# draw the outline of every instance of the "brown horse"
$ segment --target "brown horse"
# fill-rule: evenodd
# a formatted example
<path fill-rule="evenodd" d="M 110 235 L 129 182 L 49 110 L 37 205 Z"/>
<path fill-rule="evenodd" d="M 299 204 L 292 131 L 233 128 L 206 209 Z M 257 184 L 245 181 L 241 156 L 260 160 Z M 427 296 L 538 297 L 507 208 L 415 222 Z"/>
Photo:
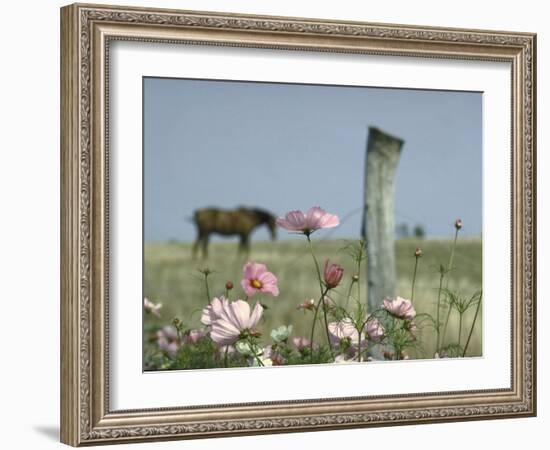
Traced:
<path fill-rule="evenodd" d="M 226 210 L 215 208 L 207 208 L 196 210 L 194 214 L 193 220 L 197 228 L 197 237 L 193 247 L 193 259 L 196 255 L 200 245 L 202 247 L 203 257 L 206 258 L 208 253 L 207 249 L 209 240 L 211 234 L 218 234 L 224 236 L 232 236 L 236 235 L 240 237 L 239 251 L 248 253 L 250 249 L 250 236 L 253 230 L 262 225 L 266 225 L 270 231 L 273 241 L 276 237 L 276 217 L 267 211 L 257 208 L 250 208 L 240 207 L 234 210 Z"/>

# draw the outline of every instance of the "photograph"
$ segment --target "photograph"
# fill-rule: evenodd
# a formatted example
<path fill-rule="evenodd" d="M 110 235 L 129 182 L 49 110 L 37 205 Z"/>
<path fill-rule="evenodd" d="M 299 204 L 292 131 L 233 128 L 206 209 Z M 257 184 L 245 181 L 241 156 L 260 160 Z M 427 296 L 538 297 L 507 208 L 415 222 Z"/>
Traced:
<path fill-rule="evenodd" d="M 483 322 L 482 221 L 483 92 L 209 79 L 142 77 L 143 226 L 143 371 L 249 368 L 319 364 L 371 364 L 424 359 L 483 358 Z"/>
<path fill-rule="evenodd" d="M 450 426 L 476 428 L 475 441 L 489 435 L 511 443 L 489 421 L 537 416 L 538 326 L 537 269 L 537 32 L 543 25 L 508 7 L 508 16 L 520 22 L 506 22 L 489 7 L 431 15 L 419 8 L 393 8 L 326 11 L 296 6 L 278 8 L 190 8 L 75 4 L 61 7 L 54 41 L 59 55 L 59 115 L 45 114 L 48 121 L 59 119 L 59 283 L 60 305 L 57 318 L 60 354 L 57 369 L 60 397 L 60 442 L 74 446 L 149 442 L 152 446 L 172 440 L 258 436 L 265 443 L 269 434 L 306 433 L 308 442 L 315 431 L 369 428 L 367 442 L 387 446 L 389 426 L 407 442 L 444 442 Z M 430 427 L 429 440 L 413 430 Z"/>

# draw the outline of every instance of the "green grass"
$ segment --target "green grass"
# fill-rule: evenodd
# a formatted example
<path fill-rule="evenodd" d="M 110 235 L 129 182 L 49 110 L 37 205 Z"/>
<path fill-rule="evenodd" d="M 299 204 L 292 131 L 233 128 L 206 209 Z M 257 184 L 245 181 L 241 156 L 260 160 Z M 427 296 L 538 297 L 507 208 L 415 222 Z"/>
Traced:
<path fill-rule="evenodd" d="M 163 303 L 161 320 L 146 315 L 146 326 L 151 327 L 167 324 L 176 316 L 180 319 L 185 327 L 194 328 L 200 327 L 200 311 L 208 303 L 203 276 L 198 270 L 207 267 L 214 272 L 209 277 L 210 292 L 212 296 L 224 294 L 226 281 L 232 281 L 235 287 L 230 294 L 231 299 L 243 298 L 244 294 L 240 286 L 242 267 L 247 260 L 264 263 L 279 279 L 280 295 L 277 299 L 266 295 L 254 296 L 269 308 L 265 313 L 260 329 L 267 344 L 271 329 L 283 324 L 292 324 L 294 328 L 293 336 L 308 336 L 311 329 L 312 312 L 297 311 L 296 306 L 306 299 L 319 298 L 319 287 L 314 266 L 305 239 L 268 242 L 253 242 L 249 259 L 237 254 L 237 242 L 211 242 L 208 261 L 192 261 L 190 243 L 146 243 L 144 251 L 144 295 L 153 301 Z M 418 313 L 429 313 L 435 317 L 439 279 L 438 268 L 440 264 L 447 265 L 452 242 L 447 240 L 425 240 L 405 239 L 396 242 L 397 294 L 410 299 L 415 247 L 420 246 L 424 252 L 419 262 L 414 300 L 414 304 Z M 459 239 L 455 254 L 453 271 L 449 275 L 448 288 L 469 296 L 482 288 L 482 248 L 480 239 Z M 320 262 L 329 259 L 342 265 L 345 270 L 344 284 L 333 292 L 333 299 L 343 304 L 351 278 L 355 272 L 354 263 L 347 253 L 341 250 L 347 243 L 343 240 L 314 240 L 314 248 Z M 418 350 L 412 357 L 432 357 L 435 350 L 435 334 L 432 328 L 426 327 L 421 332 L 419 338 L 423 351 Z M 468 351 L 468 355 L 481 355 L 481 333 L 482 319 L 479 315 Z M 458 313 L 451 316 L 447 333 L 447 343 L 456 343 L 458 334 Z M 462 345 L 467 337 L 475 310 L 473 308 L 464 315 L 462 335 Z M 361 277 L 361 301 L 366 303 L 366 262 Z M 322 340 L 323 328 L 318 326 L 316 336 Z"/>

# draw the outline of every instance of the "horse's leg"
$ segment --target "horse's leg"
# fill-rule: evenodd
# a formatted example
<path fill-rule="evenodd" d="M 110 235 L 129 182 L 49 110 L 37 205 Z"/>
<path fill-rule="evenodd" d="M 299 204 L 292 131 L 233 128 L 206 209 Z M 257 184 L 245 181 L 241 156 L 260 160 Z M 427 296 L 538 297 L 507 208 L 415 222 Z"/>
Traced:
<path fill-rule="evenodd" d="M 208 250 L 209 238 L 209 234 L 205 234 L 202 239 L 202 249 L 203 257 L 205 260 L 208 259 Z"/>
<path fill-rule="evenodd" d="M 243 253 L 244 249 L 244 238 L 242 234 L 241 233 L 238 248 L 238 253 L 239 255 Z"/>
<path fill-rule="evenodd" d="M 201 234 L 198 234 L 196 239 L 193 245 L 192 252 L 192 260 L 195 261 L 197 257 L 197 253 L 199 248 L 199 245 L 202 239 L 202 238 Z"/>
<path fill-rule="evenodd" d="M 244 256 L 242 255 L 248 256 L 247 243 L 247 236 L 244 232 L 239 235 L 240 237 L 238 252 L 239 256 Z"/>
<path fill-rule="evenodd" d="M 241 242 L 242 246 L 242 253 L 244 253 L 245 257 L 248 258 L 250 253 L 250 247 L 249 238 L 249 234 L 245 234 L 241 236 L 243 237 L 242 238 Z"/>

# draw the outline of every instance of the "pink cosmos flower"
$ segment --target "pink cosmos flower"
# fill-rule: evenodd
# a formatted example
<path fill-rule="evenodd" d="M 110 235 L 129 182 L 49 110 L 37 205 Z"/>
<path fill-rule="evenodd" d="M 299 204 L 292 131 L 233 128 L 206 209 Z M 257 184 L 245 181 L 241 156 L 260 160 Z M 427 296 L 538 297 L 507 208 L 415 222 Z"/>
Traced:
<path fill-rule="evenodd" d="M 213 341 L 220 345 L 227 345 L 232 344 L 239 339 L 242 332 L 246 330 L 252 331 L 260 320 L 263 312 L 262 306 L 257 302 L 252 311 L 249 304 L 241 299 L 234 302 L 223 301 L 215 298 L 203 311 L 203 323 L 208 322 L 211 328 L 210 335 Z"/>
<path fill-rule="evenodd" d="M 286 363 L 286 359 L 279 353 L 274 350 L 272 346 L 267 346 L 262 349 L 261 360 L 264 365 L 272 366 L 283 365 Z"/>
<path fill-rule="evenodd" d="M 365 333 L 369 336 L 371 340 L 376 341 L 380 340 L 383 336 L 385 331 L 380 321 L 376 318 L 372 318 L 367 321 L 364 329 Z"/>
<path fill-rule="evenodd" d="M 241 285 L 246 294 L 250 297 L 254 295 L 257 292 L 268 293 L 274 296 L 279 296 L 279 290 L 277 284 L 277 279 L 273 273 L 269 272 L 264 264 L 248 262 L 243 268 L 243 278 L 241 281 Z"/>
<path fill-rule="evenodd" d="M 347 317 L 338 322 L 330 322 L 328 325 L 328 329 L 332 343 L 335 345 L 341 345 L 345 340 L 349 340 L 349 347 L 347 353 L 353 355 L 357 352 L 359 345 L 359 338 L 361 338 L 361 348 L 364 349 L 367 347 L 367 342 L 362 332 L 360 337 L 351 320 Z"/>
<path fill-rule="evenodd" d="M 301 350 L 306 348 L 310 348 L 311 344 L 311 342 L 308 338 L 304 337 L 294 337 L 293 339 L 292 337 L 292 342 L 295 347 L 297 350 Z"/>
<path fill-rule="evenodd" d="M 395 299 L 388 298 L 384 299 L 382 307 L 391 314 L 396 317 L 402 319 L 407 320 L 411 320 L 416 316 L 416 312 L 410 300 L 405 299 L 400 297 L 396 297 Z"/>
<path fill-rule="evenodd" d="M 342 279 L 344 273 L 344 269 L 340 265 L 332 263 L 331 265 L 328 260 L 326 260 L 324 270 L 324 279 L 326 286 L 330 289 L 337 287 Z"/>
<path fill-rule="evenodd" d="M 158 318 L 160 318 L 160 309 L 162 308 L 162 304 L 160 303 L 155 304 L 147 298 L 144 298 L 144 309 L 146 312 L 151 314 Z"/>
<path fill-rule="evenodd" d="M 197 344 L 206 334 L 205 330 L 193 329 L 188 332 L 183 338 L 183 342 L 186 344 Z"/>
<path fill-rule="evenodd" d="M 178 334 L 176 330 L 173 326 L 166 326 L 157 332 L 157 343 L 160 350 L 172 355 L 176 353 L 181 345 L 179 341 Z"/>
<path fill-rule="evenodd" d="M 223 296 L 216 297 L 202 310 L 201 321 L 205 326 L 211 326 L 213 322 L 219 318 L 224 317 L 224 311 L 228 305 L 228 300 Z"/>
<path fill-rule="evenodd" d="M 276 223 L 286 230 L 301 232 L 308 235 L 319 229 L 332 228 L 339 225 L 339 220 L 338 216 L 328 213 L 320 207 L 312 207 L 305 213 L 298 210 L 290 211 L 283 217 L 277 218 Z"/>
<path fill-rule="evenodd" d="M 331 339 L 334 344 L 339 344 L 341 340 L 348 338 L 351 342 L 352 346 L 358 344 L 359 340 L 359 335 L 355 327 L 352 322 L 350 318 L 345 318 L 338 322 L 332 322 L 328 324 L 328 327 Z"/>

